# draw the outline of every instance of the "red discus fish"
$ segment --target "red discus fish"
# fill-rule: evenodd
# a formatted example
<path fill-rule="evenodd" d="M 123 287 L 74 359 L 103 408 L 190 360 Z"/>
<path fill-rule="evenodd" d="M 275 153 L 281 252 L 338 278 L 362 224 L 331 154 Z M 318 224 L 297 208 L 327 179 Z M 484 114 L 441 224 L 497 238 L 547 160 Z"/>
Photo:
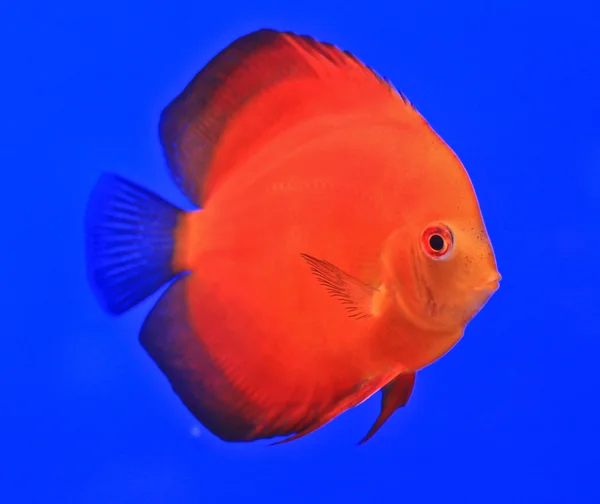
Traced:
<path fill-rule="evenodd" d="M 416 372 L 442 356 L 460 339 L 467 324 L 498 288 L 500 276 L 472 183 L 458 158 L 400 92 L 351 54 L 309 37 L 264 29 L 239 38 L 215 57 L 161 114 L 160 137 L 170 172 L 181 190 L 199 209 L 186 213 L 152 193 L 115 175 L 103 175 L 91 195 L 87 216 L 87 259 L 90 281 L 107 312 L 121 314 L 173 280 L 143 324 L 139 339 L 191 413 L 215 435 L 226 441 L 245 441 L 286 436 L 285 442 L 306 435 L 382 389 L 381 413 L 364 442 L 411 396 Z"/>

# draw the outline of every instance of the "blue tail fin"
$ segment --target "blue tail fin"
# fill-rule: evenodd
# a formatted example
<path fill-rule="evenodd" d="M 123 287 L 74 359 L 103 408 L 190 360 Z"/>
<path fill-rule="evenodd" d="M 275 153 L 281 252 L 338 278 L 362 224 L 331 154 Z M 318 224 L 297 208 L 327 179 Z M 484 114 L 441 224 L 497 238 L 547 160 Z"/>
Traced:
<path fill-rule="evenodd" d="M 172 266 L 175 243 L 174 233 L 178 222 L 178 216 L 182 211 L 151 192 L 116 175 L 103 174 L 93 189 L 88 203 L 85 226 L 86 240 L 86 260 L 89 279 L 98 299 L 106 311 L 113 314 L 122 314 L 152 294 L 179 273 Z"/>

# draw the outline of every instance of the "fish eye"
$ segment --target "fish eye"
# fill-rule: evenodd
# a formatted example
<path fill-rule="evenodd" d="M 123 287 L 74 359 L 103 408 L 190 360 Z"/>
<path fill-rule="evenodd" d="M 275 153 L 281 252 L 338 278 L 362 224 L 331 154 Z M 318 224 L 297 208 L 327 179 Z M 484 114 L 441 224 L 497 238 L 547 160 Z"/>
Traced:
<path fill-rule="evenodd" d="M 441 259 L 447 257 L 451 251 L 453 246 L 453 237 L 452 233 L 448 227 L 442 224 L 438 224 L 436 225 L 428 226 L 423 232 L 421 240 L 422 249 L 427 256 L 433 259 Z"/>

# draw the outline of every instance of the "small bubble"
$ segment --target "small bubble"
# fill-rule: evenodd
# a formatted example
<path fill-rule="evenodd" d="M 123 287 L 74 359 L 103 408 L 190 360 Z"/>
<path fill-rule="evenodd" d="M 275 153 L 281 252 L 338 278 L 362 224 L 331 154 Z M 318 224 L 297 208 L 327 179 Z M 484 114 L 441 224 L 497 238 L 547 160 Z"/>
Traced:
<path fill-rule="evenodd" d="M 199 437 L 201 432 L 199 427 L 195 426 L 191 428 L 190 432 L 193 437 Z"/>

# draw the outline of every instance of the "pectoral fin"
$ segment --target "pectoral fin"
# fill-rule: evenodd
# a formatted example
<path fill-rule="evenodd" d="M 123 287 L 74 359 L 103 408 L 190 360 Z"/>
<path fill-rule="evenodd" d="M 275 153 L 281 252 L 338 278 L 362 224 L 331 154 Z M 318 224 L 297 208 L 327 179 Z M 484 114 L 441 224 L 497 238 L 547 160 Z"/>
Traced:
<path fill-rule="evenodd" d="M 302 258 L 308 263 L 312 272 L 317 279 L 325 288 L 330 295 L 340 301 L 347 311 L 350 317 L 359 319 L 371 317 L 373 314 L 373 297 L 379 290 L 355 278 L 341 270 L 332 264 L 324 260 L 318 259 L 306 254 L 301 254 Z"/>
<path fill-rule="evenodd" d="M 398 409 L 406 405 L 412 393 L 415 380 L 415 373 L 401 374 L 382 388 L 382 398 L 380 414 L 368 433 L 359 444 L 362 444 L 369 440 L 383 425 L 392 415 Z"/>

